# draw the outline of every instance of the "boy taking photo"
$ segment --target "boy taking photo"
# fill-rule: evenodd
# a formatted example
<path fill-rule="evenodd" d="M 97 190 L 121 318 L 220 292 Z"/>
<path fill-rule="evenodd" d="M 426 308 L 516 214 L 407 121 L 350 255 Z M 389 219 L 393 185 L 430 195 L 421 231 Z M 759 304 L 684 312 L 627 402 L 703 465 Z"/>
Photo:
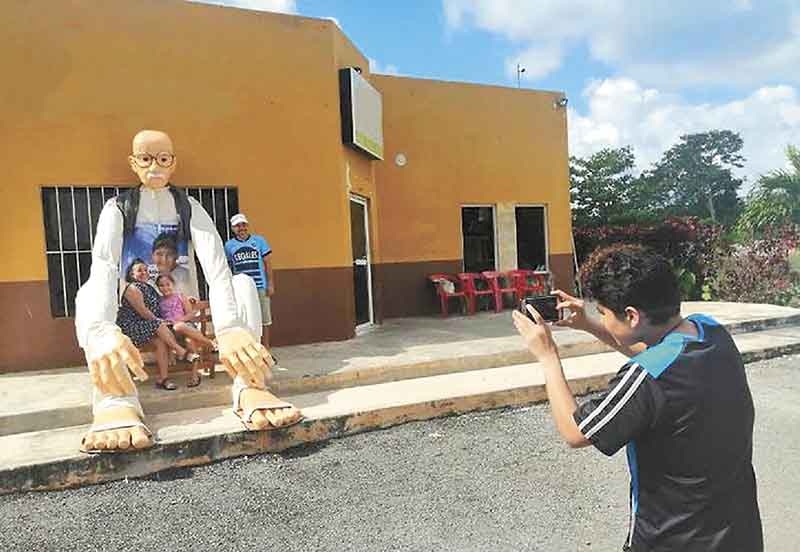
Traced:
<path fill-rule="evenodd" d="M 513 322 L 533 355 L 540 361 L 545 377 L 546 389 L 557 430 L 569 445 L 576 448 L 592 445 L 609 457 L 625 446 L 631 475 L 630 526 L 623 550 L 646 551 L 720 552 L 724 551 L 759 552 L 764 549 L 752 456 L 754 408 L 741 356 L 727 329 L 706 315 L 681 316 L 679 286 L 669 263 L 662 257 L 640 246 L 617 245 L 594 251 L 579 273 L 586 296 L 596 302 L 600 321 L 587 317 L 584 302 L 558 290 L 558 309 L 569 309 L 570 315 L 555 324 L 586 331 L 630 358 L 601 393 L 578 406 L 565 379 L 558 352 L 549 328 L 538 312 L 526 306 L 534 320 L 515 310 Z"/>

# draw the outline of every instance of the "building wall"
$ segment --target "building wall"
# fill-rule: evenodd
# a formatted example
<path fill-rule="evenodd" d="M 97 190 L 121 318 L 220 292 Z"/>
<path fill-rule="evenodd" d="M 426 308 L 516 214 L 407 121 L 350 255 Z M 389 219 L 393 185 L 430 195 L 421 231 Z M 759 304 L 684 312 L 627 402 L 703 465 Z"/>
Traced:
<path fill-rule="evenodd" d="M 354 195 L 367 200 L 368 208 L 370 252 L 373 276 L 373 299 L 376 323 L 382 321 L 382 285 L 379 279 L 379 266 L 381 255 L 378 219 L 380 210 L 377 194 L 375 166 L 383 162 L 373 160 L 366 155 L 348 146 L 342 146 L 343 154 L 342 172 L 345 185 L 342 197 L 349 214 L 349 197 Z M 368 60 L 342 32 L 338 31 L 334 35 L 334 52 L 337 70 L 348 67 L 360 67 L 366 80 L 371 80 Z M 349 293 L 354 293 L 352 282 L 352 269 L 349 274 L 351 281 Z M 354 309 L 352 315 L 354 321 L 355 315 Z"/>
<path fill-rule="evenodd" d="M 254 231 L 265 235 L 272 245 L 276 280 L 274 344 L 350 338 L 353 334 L 352 277 L 348 206 L 345 193 L 344 148 L 341 143 L 335 51 L 343 60 L 354 55 L 334 46 L 340 31 L 329 21 L 224 8 L 174 0 L 125 0 L 53 2 L 46 0 L 12 0 L 4 2 L 0 33 L 0 65 L 5 79 L 0 89 L 0 160 L 5 170 L 2 185 L 7 211 L 0 221 L 0 301 L 4 311 L 0 321 L 0 370 L 46 367 L 81 362 L 71 319 L 54 320 L 50 317 L 40 186 L 132 184 L 137 180 L 126 164 L 132 136 L 143 127 L 168 131 L 174 141 L 179 162 L 173 182 L 182 186 L 238 186 L 240 203 L 250 219 Z M 370 166 L 357 157 L 350 161 L 356 189 L 371 194 Z"/>
<path fill-rule="evenodd" d="M 275 345 L 345 339 L 355 334 L 349 193 L 368 200 L 375 318 L 432 312 L 435 304 L 424 275 L 435 271 L 456 272 L 461 269 L 460 204 L 490 203 L 504 206 L 505 233 L 514 203 L 545 203 L 548 207 L 551 269 L 565 280 L 571 267 L 565 120 L 563 112 L 552 109 L 554 94 L 370 75 L 368 61 L 331 21 L 218 7 L 176 0 L 70 0 L 7 0 L 0 23 L 0 65 L 6 78 L 0 85 L 0 163 L 6 171 L 0 187 L 7 210 L 0 219 L 0 371 L 47 368 L 82 363 L 72 319 L 53 319 L 50 312 L 40 187 L 129 185 L 137 182 L 126 161 L 133 135 L 143 128 L 164 130 L 173 137 L 178 158 L 174 184 L 189 186 L 237 186 L 241 208 L 250 218 L 253 231 L 265 235 L 272 245 L 275 282 L 273 341 Z M 386 161 L 376 162 L 342 144 L 337 69 L 356 65 L 383 94 Z M 504 241 L 498 253 L 503 268 L 515 258 L 514 248 Z M 401 169 L 393 161 L 396 153 L 405 152 L 409 163 Z"/>
<path fill-rule="evenodd" d="M 388 76 L 373 76 L 373 82 L 383 95 L 386 162 L 376 165 L 376 179 L 381 206 L 381 270 L 384 287 L 384 316 L 403 316 L 434 312 L 439 307 L 425 275 L 435 272 L 458 272 L 462 270 L 461 206 L 465 204 L 492 204 L 498 207 L 498 229 L 503 242 L 497 254 L 502 269 L 512 268 L 516 261 L 516 245 L 509 244 L 509 211 L 515 204 L 543 204 L 547 208 L 549 264 L 557 286 L 572 287 L 572 256 L 566 124 L 565 110 L 553 106 L 562 93 L 545 92 Z M 405 166 L 399 166 L 393 161 L 399 152 L 408 158 Z"/>

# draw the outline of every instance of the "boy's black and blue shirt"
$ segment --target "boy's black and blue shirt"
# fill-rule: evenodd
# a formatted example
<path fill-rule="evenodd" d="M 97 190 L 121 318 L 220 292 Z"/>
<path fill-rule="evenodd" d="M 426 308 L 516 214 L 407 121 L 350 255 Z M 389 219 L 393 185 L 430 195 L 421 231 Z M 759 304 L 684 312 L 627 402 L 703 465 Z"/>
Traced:
<path fill-rule="evenodd" d="M 597 449 L 610 456 L 626 445 L 631 478 L 631 522 L 626 546 L 633 551 L 763 551 L 763 541 L 752 456 L 754 408 L 741 356 L 727 329 L 706 315 L 692 315 L 687 318 L 696 325 L 698 336 L 673 331 L 658 343 L 628 361 L 611 381 L 606 391 L 578 407 L 573 416 L 582 433 Z"/>

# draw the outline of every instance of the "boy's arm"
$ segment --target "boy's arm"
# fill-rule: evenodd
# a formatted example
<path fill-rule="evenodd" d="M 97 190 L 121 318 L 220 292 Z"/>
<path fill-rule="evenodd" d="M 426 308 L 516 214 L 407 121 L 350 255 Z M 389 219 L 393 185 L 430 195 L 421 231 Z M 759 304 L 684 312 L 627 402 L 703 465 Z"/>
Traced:
<path fill-rule="evenodd" d="M 544 373 L 547 394 L 556 427 L 560 435 L 570 446 L 575 448 L 584 447 L 591 444 L 583 435 L 574 419 L 573 414 L 577 408 L 577 404 L 565 378 L 555 342 L 553 341 L 550 329 L 539 313 L 533 307 L 527 306 L 534 318 L 534 323 L 521 313 L 515 310 L 512 316 L 514 324 L 524 339 L 529 349 L 540 362 Z"/>
<path fill-rule="evenodd" d="M 592 443 L 583 435 L 575 421 L 573 414 L 577 409 L 577 404 L 565 378 L 560 360 L 557 353 L 550 357 L 540 359 L 544 373 L 547 394 L 556 427 L 563 439 L 570 447 L 579 448 L 588 446 Z"/>
<path fill-rule="evenodd" d="M 638 363 L 628 362 L 611 380 L 608 387 L 603 393 L 577 405 L 567 383 L 550 330 L 538 312 L 528 306 L 537 323 L 532 322 L 520 312 L 513 312 L 514 323 L 532 353 L 540 360 L 545 377 L 546 389 L 557 429 L 564 440 L 572 447 L 579 448 L 591 444 L 606 455 L 613 455 L 623 446 L 646 431 L 656 423 L 665 401 L 663 394 L 655 385 L 651 385 L 647 372 Z"/>

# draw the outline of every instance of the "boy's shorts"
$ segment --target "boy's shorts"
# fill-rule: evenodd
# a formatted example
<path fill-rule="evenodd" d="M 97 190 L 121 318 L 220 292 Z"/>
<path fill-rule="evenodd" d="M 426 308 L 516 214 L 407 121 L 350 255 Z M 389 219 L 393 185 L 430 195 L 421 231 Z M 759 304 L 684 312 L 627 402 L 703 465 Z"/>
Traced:
<path fill-rule="evenodd" d="M 271 308 L 271 298 L 267 296 L 266 289 L 257 289 L 261 307 L 262 325 L 267 326 L 272 325 Z"/>

